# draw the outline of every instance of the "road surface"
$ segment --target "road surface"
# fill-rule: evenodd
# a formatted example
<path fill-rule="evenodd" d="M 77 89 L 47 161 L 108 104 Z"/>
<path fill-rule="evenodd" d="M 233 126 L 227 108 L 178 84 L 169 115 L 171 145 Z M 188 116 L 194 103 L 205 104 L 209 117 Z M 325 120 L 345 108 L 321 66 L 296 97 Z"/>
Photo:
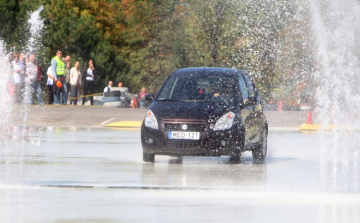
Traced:
<path fill-rule="evenodd" d="M 330 134 L 269 131 L 269 154 L 264 164 L 252 164 L 251 153 L 243 153 L 243 163 L 232 165 L 227 157 L 185 157 L 181 160 L 173 157 L 157 156 L 154 164 L 142 162 L 142 153 L 139 129 L 117 129 L 86 127 L 12 127 L 4 134 L 0 160 L 0 222 L 237 222 L 360 222 L 360 176 L 359 153 L 350 146 L 339 151 L 320 145 L 332 144 L 334 137 Z"/>

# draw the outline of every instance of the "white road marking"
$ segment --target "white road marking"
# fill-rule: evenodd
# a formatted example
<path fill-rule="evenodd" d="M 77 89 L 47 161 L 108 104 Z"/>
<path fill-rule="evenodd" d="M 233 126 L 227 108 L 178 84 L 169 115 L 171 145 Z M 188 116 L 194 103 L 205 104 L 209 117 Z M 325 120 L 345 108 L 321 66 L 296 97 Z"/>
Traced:
<path fill-rule="evenodd" d="M 116 118 L 111 118 L 101 123 L 100 126 L 106 125 L 107 124 Z"/>

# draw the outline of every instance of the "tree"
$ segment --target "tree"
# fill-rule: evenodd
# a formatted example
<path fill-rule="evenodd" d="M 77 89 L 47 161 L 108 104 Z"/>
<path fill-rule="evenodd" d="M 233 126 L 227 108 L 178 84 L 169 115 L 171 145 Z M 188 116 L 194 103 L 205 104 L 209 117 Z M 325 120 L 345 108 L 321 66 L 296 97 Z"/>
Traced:
<path fill-rule="evenodd" d="M 177 7 L 180 1 L 170 1 L 166 2 L 152 0 L 154 1 L 133 1 L 129 6 L 129 15 L 126 20 L 125 31 L 125 46 L 122 51 L 129 67 L 126 77 L 133 80 L 131 85 L 139 89 L 144 86 L 153 91 L 157 91 L 161 84 L 168 75 L 179 67 L 181 58 L 179 56 L 178 45 L 180 41 L 182 29 L 179 18 L 176 17 Z"/>
<path fill-rule="evenodd" d="M 121 81 L 135 93 L 143 86 L 155 92 L 170 73 L 179 68 L 202 66 L 220 66 L 238 68 L 248 71 L 255 80 L 265 101 L 273 97 L 273 92 L 277 93 L 278 97 L 294 97 L 290 92 L 295 92 L 298 81 L 311 81 L 311 74 L 314 61 L 311 51 L 311 42 L 307 37 L 309 31 L 307 25 L 308 17 L 301 8 L 306 8 L 303 3 L 286 0 L 275 1 L 259 0 L 231 1 L 209 0 L 164 0 L 68 0 L 62 1 L 38 0 L 33 4 L 28 0 L 6 0 L 0 4 L 0 20 L 1 34 L 6 41 L 8 47 L 23 47 L 26 39 L 24 33 L 27 29 L 25 5 L 36 9 L 35 6 L 44 5 L 42 16 L 45 20 L 40 52 L 42 64 L 47 65 L 55 54 L 56 49 L 61 49 L 83 64 L 93 57 L 97 63 L 98 75 L 97 84 L 99 91 L 110 79 L 116 82 Z"/>
<path fill-rule="evenodd" d="M 0 37 L 5 41 L 7 50 L 18 51 L 26 49 L 26 41 L 29 34 L 29 25 L 27 24 L 27 20 L 29 17 L 28 11 L 34 10 L 38 5 L 38 1 L 22 0 L 24 1 L 18 0 L 2 0 L 0 3 Z"/>
<path fill-rule="evenodd" d="M 118 46 L 112 44 L 112 40 L 117 39 L 111 32 L 110 28 L 115 21 L 109 19 L 113 5 L 104 1 L 80 1 L 60 1 L 53 3 L 47 3 L 44 8 L 45 25 L 44 34 L 44 46 L 49 49 L 48 59 L 54 56 L 57 49 L 62 49 L 65 53 L 70 55 L 80 61 L 83 67 L 91 57 L 95 60 L 98 72 L 97 83 L 97 88 L 102 89 L 102 85 L 110 79 L 115 79 L 119 65 L 122 65 L 121 58 L 117 56 Z"/>
<path fill-rule="evenodd" d="M 296 83 L 299 73 L 293 72 L 294 68 L 301 71 L 303 77 L 310 78 L 311 74 L 310 64 L 313 58 L 309 50 L 311 46 L 307 38 L 306 34 L 308 19 L 304 13 L 304 4 L 287 0 L 277 1 L 270 1 L 262 0 L 258 1 L 249 0 L 239 3 L 238 13 L 239 22 L 237 27 L 238 31 L 237 35 L 238 39 L 235 45 L 237 49 L 230 61 L 231 64 L 236 64 L 249 72 L 257 84 L 265 102 L 271 99 L 275 95 L 272 93 L 276 92 L 278 98 L 285 98 L 290 97 L 286 92 L 295 92 L 296 87 Z M 291 72 L 289 67 L 293 67 Z"/>

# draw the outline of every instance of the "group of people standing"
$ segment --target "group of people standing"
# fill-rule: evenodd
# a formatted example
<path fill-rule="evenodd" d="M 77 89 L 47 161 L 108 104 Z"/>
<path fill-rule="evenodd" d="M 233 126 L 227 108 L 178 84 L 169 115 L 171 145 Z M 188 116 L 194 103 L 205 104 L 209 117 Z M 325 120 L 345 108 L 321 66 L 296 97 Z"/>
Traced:
<path fill-rule="evenodd" d="M 76 61 L 73 67 L 71 67 L 71 56 L 62 57 L 62 51 L 58 50 L 55 57 L 51 61 L 51 65 L 48 69 L 47 73 L 48 79 L 47 84 L 49 91 L 49 104 L 60 104 L 67 105 L 69 91 L 71 90 L 71 95 L 70 104 L 77 105 L 79 91 L 82 85 L 83 74 L 85 82 L 84 85 L 84 95 L 90 94 L 91 105 L 93 105 L 93 98 L 92 94 L 94 94 L 95 88 L 96 72 L 94 60 L 90 59 L 82 74 L 80 70 L 80 62 Z M 87 97 L 83 97 L 82 104 L 84 105 Z"/>
<path fill-rule="evenodd" d="M 14 102 L 18 104 L 20 103 L 33 104 L 33 95 L 36 91 L 37 100 L 40 105 L 44 104 L 42 97 L 41 86 L 41 73 L 40 66 L 36 62 L 35 54 L 31 54 L 28 58 L 24 53 L 14 53 L 14 60 L 11 62 L 13 75 L 13 80 L 12 89 L 14 96 Z"/>
<path fill-rule="evenodd" d="M 68 96 L 71 89 L 71 93 L 70 104 L 76 105 L 79 97 L 79 92 L 82 85 L 84 82 L 84 95 L 89 94 L 91 105 L 93 105 L 93 96 L 95 89 L 96 71 L 94 59 L 90 59 L 83 72 L 80 69 L 80 62 L 77 60 L 72 68 L 71 63 L 71 58 L 68 54 L 66 57 L 62 57 L 62 51 L 58 50 L 55 57 L 51 61 L 51 65 L 47 70 L 47 74 L 48 78 L 46 83 L 48 91 L 48 104 L 61 104 L 66 105 L 68 101 Z M 28 59 L 24 53 L 19 54 L 15 53 L 14 55 L 14 59 L 11 63 L 13 78 L 12 90 L 14 97 L 14 102 L 18 104 L 23 103 L 30 104 L 34 104 L 33 98 L 35 91 L 39 106 L 44 104 L 42 96 L 41 83 L 41 71 L 40 67 L 36 62 L 35 54 L 31 54 Z M 87 97 L 82 97 L 82 104 L 84 105 Z"/>

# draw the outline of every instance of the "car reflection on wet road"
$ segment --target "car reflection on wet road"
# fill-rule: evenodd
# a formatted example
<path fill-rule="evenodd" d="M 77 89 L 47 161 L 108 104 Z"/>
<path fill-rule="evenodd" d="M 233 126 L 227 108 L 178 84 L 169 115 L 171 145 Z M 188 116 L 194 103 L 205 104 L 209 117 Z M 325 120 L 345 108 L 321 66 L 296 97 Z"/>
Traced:
<path fill-rule="evenodd" d="M 0 222 L 46 222 L 59 221 L 126 222 L 205 221 L 237 221 L 244 218 L 248 222 L 264 221 L 269 222 L 288 222 L 291 217 L 298 215 L 291 222 L 328 222 L 337 219 L 342 222 L 360 222 L 360 173 L 359 154 L 351 149 L 346 157 L 337 157 L 335 166 L 331 156 L 321 157 L 320 140 L 332 140 L 332 135 L 306 134 L 295 132 L 269 132 L 269 153 L 264 164 L 253 164 L 251 153 L 244 153 L 242 164 L 229 164 L 229 157 L 186 157 L 179 159 L 175 157 L 159 156 L 153 164 L 143 162 L 139 129 L 71 128 L 29 128 L 13 127 L 5 135 L 1 152 L 0 177 Z"/>

